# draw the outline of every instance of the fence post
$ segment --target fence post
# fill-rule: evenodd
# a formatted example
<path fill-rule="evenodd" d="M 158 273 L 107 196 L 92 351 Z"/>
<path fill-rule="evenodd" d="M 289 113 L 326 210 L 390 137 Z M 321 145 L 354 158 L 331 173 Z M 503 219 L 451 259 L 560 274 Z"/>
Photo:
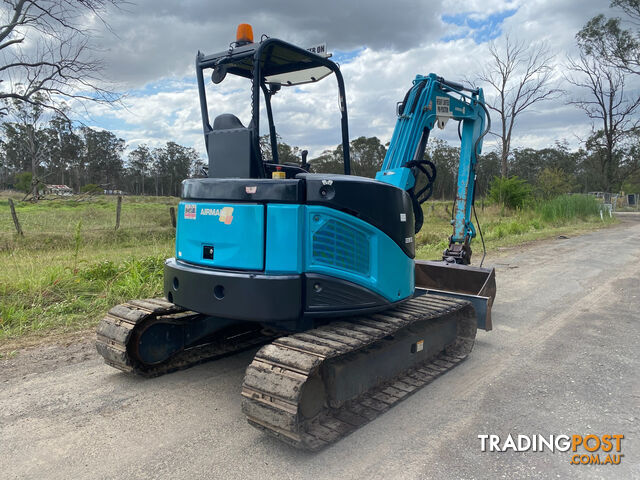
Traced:
<path fill-rule="evenodd" d="M 115 230 L 118 230 L 120 225 L 121 210 L 122 202 L 122 197 L 118 196 L 117 200 L 116 215 L 116 221 Z"/>
<path fill-rule="evenodd" d="M 18 234 L 21 236 L 24 236 L 23 232 L 16 213 L 14 204 L 12 199 L 10 198 L 9 197 L 8 201 L 12 216 L 14 224 Z"/>
<path fill-rule="evenodd" d="M 171 221 L 173 228 L 176 228 L 176 218 L 175 207 L 171 206 L 169 210 L 171 219 Z"/>

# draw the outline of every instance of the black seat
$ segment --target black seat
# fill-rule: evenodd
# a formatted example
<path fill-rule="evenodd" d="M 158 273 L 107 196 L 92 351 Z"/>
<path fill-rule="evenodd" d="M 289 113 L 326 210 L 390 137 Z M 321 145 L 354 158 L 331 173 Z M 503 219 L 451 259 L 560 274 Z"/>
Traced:
<path fill-rule="evenodd" d="M 226 113 L 217 116 L 214 121 L 212 130 L 207 133 L 207 148 L 209 159 L 209 165 L 208 176 L 214 178 L 265 178 L 264 169 L 261 160 L 252 145 L 252 128 L 246 128 L 235 115 Z"/>

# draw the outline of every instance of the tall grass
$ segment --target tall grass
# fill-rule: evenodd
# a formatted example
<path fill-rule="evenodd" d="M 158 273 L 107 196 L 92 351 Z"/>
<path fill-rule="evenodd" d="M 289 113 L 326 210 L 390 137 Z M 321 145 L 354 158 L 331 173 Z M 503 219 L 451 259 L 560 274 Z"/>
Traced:
<path fill-rule="evenodd" d="M 162 278 L 165 255 L 158 255 L 139 258 L 128 258 L 117 261 L 108 260 L 72 268 L 59 266 L 44 267 L 39 271 L 25 272 L 23 276 L 10 283 L 0 282 L 0 338 L 13 337 L 42 330 L 83 328 L 92 325 L 112 306 L 132 298 L 144 298 L 162 295 Z"/>
<path fill-rule="evenodd" d="M 564 222 L 577 219 L 583 220 L 600 215 L 601 204 L 594 196 L 586 195 L 562 195 L 545 202 L 539 205 L 537 209 L 543 221 L 551 223 Z"/>
<path fill-rule="evenodd" d="M 530 200 L 525 207 L 510 209 L 498 203 L 493 203 L 481 208 L 477 203 L 478 215 L 488 250 L 549 237 L 556 234 L 588 230 L 615 221 L 607 215 L 601 220 L 600 213 L 601 205 L 595 197 L 583 195 L 563 195 L 553 199 L 541 202 L 534 206 Z M 450 217 L 450 203 L 437 203 L 424 207 L 425 223 L 423 228 L 416 238 L 417 254 L 418 258 L 437 259 L 441 258 L 442 252 L 448 245 L 447 239 L 451 233 Z M 474 252 L 480 248 L 480 239 L 476 238 L 473 243 Z"/>

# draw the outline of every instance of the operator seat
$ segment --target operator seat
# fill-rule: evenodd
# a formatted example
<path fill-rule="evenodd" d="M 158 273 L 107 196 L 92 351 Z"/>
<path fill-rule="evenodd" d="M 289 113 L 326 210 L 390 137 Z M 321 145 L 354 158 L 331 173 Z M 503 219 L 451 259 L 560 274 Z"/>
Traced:
<path fill-rule="evenodd" d="M 213 129 L 207 133 L 207 148 L 209 159 L 209 165 L 208 176 L 215 178 L 265 178 L 262 162 L 252 145 L 253 127 L 246 128 L 234 114 L 225 113 L 216 117 L 213 124 Z"/>

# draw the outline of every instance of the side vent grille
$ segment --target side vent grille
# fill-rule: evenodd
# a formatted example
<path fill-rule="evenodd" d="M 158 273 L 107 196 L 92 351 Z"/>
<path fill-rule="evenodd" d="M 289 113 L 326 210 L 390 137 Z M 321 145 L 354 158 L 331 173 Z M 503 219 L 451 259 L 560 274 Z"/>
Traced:
<path fill-rule="evenodd" d="M 315 263 L 365 275 L 369 275 L 370 267 L 369 263 L 370 255 L 369 241 L 366 235 L 350 226 L 334 219 L 330 219 L 317 231 L 313 234 L 312 249 L 312 258 Z"/>

